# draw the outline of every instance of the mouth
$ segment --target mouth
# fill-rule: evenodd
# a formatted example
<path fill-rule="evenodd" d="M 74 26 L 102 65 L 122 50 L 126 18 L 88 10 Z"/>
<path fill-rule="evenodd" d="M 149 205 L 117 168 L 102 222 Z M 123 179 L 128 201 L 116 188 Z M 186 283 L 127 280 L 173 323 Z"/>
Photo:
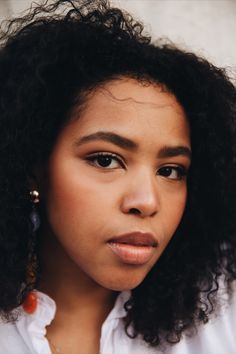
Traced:
<path fill-rule="evenodd" d="M 144 265 L 150 261 L 158 245 L 158 243 L 154 237 L 151 233 L 133 232 L 134 233 L 124 234 L 113 238 L 108 241 L 108 245 L 113 252 L 123 263 L 137 265 Z"/>

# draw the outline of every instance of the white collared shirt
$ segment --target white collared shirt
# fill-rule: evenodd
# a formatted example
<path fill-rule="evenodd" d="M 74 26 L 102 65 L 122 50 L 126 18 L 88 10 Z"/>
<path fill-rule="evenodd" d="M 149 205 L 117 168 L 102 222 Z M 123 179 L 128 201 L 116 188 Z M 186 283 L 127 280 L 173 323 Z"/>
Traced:
<path fill-rule="evenodd" d="M 45 336 L 46 332 L 46 328 L 54 318 L 56 310 L 56 305 L 54 301 L 46 295 L 37 291 L 38 301 L 38 305 L 36 311 L 32 314 L 27 314 L 21 306 L 18 310 L 20 314 L 16 323 L 6 323 L 0 322 L 0 354 L 51 354 L 50 346 Z M 236 354 L 236 290 L 229 302 L 228 296 L 224 296 L 222 302 L 222 307 L 217 317 L 214 317 L 205 325 L 200 326 L 198 333 L 190 338 L 184 337 L 177 345 L 166 347 L 165 354 Z M 125 334 L 123 320 L 126 314 L 124 308 L 124 304 L 130 296 L 130 292 L 122 292 L 118 297 L 114 307 L 103 324 L 101 333 L 100 346 L 100 354 L 160 354 L 164 352 L 160 349 L 156 348 L 150 348 L 141 338 L 131 339 Z"/>

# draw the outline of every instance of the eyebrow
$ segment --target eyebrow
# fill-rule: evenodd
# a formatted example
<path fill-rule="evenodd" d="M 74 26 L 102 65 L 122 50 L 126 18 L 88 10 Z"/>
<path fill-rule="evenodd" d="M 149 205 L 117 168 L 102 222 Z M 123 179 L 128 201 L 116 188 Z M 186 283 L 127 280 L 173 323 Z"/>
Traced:
<path fill-rule="evenodd" d="M 127 138 L 112 132 L 110 132 L 98 131 L 98 132 L 87 135 L 75 141 L 75 146 L 79 146 L 92 141 L 96 141 L 99 140 L 109 142 L 121 148 L 132 151 L 136 151 L 138 148 L 138 144 L 131 140 Z M 180 156 L 179 155 L 185 156 L 191 159 L 191 151 L 189 147 L 185 146 L 163 146 L 158 153 L 158 157 L 161 158 Z"/>
<path fill-rule="evenodd" d="M 190 149 L 186 146 L 166 146 L 159 150 L 158 157 L 162 158 L 169 157 L 173 157 L 181 155 L 187 157 L 191 160 L 191 158 L 192 154 Z"/>
<path fill-rule="evenodd" d="M 111 132 L 106 132 L 100 131 L 95 133 L 85 136 L 80 139 L 76 141 L 76 145 L 78 146 L 91 141 L 100 140 L 110 142 L 118 146 L 127 150 L 136 150 L 138 149 L 138 145 L 136 143 L 129 139 L 119 135 Z"/>

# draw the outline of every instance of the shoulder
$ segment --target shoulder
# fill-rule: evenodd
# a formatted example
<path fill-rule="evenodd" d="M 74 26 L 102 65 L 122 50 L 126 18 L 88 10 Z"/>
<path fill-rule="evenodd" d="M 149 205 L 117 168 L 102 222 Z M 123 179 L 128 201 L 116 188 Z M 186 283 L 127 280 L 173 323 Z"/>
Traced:
<path fill-rule="evenodd" d="M 218 313 L 212 315 L 207 323 L 199 326 L 199 327 L 195 332 L 190 335 L 185 334 L 178 344 L 170 345 L 165 345 L 165 347 L 150 347 L 139 337 L 132 339 L 127 336 L 124 330 L 124 321 L 120 318 L 116 325 L 110 327 L 111 332 L 109 333 L 111 341 L 104 348 L 103 354 L 109 354 L 112 352 L 115 354 L 128 354 L 132 353 L 139 354 L 192 354 L 236 354 L 236 338 L 235 334 L 236 322 L 236 281 L 232 285 L 232 293 L 230 294 L 225 288 L 223 282 L 218 293 L 219 303 Z M 112 347 L 114 351 L 110 351 Z"/>
<path fill-rule="evenodd" d="M 45 337 L 46 331 L 46 326 L 51 322 L 54 317 L 55 311 L 56 309 L 54 301 L 44 294 L 37 292 L 38 304 L 34 314 L 27 314 L 21 306 L 15 310 L 17 315 L 17 320 L 14 322 L 5 322 L 0 319 L 0 354 L 49 354 L 50 352 L 49 345 Z"/>
<path fill-rule="evenodd" d="M 182 339 L 177 345 L 172 347 L 170 351 L 167 351 L 168 354 L 185 354 L 189 353 L 194 354 L 204 353 L 209 354 L 236 354 L 236 338 L 235 334 L 236 322 L 236 282 L 232 282 L 232 288 L 230 292 L 228 291 L 227 287 L 221 279 L 219 284 L 220 286 L 217 296 L 218 300 L 218 306 L 215 312 L 209 316 L 209 321 L 205 324 L 200 325 L 192 335 L 184 335 Z"/>
<path fill-rule="evenodd" d="M 9 322 L 7 323 L 2 320 L 0 320 L 0 354 L 30 354 L 30 353 L 25 344 L 19 332 L 18 332 L 16 324 L 14 323 Z"/>

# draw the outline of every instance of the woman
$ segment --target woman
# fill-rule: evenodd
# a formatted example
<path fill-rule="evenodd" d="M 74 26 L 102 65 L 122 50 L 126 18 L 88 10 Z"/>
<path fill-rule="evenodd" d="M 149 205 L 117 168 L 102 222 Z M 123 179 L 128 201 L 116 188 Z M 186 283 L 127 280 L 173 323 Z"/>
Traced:
<path fill-rule="evenodd" d="M 149 38 L 142 35 L 142 26 L 120 10 L 110 7 L 107 1 L 75 1 L 59 0 L 47 5 L 38 6 L 24 17 L 12 21 L 2 39 L 0 58 L 1 192 L 1 268 L 0 299 L 2 319 L 0 330 L 0 354 L 51 353 L 107 353 L 209 353 L 232 354 L 236 348 L 235 338 L 230 331 L 234 328 L 235 300 L 235 107 L 236 90 L 223 71 L 191 53 L 186 53 L 174 47 L 152 45 Z M 215 320 L 213 312 L 219 315 Z"/>

